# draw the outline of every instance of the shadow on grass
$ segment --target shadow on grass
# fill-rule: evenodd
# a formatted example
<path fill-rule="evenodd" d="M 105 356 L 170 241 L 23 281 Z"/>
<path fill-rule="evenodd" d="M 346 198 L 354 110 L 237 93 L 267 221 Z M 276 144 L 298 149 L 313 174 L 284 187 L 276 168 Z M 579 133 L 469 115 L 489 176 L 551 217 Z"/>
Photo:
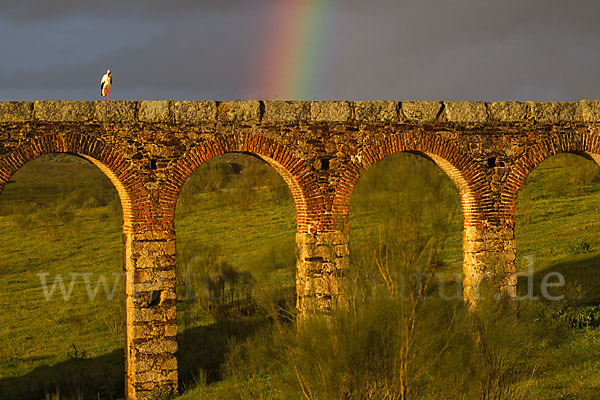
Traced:
<path fill-rule="evenodd" d="M 219 322 L 206 326 L 200 326 L 189 328 L 180 334 L 178 342 L 179 349 L 177 353 L 180 392 L 186 391 L 194 387 L 199 383 L 212 383 L 223 379 L 222 370 L 228 351 L 228 344 L 230 340 L 241 341 L 265 326 L 269 322 L 264 319 L 253 318 L 233 321 Z M 205 379 L 206 382 L 199 382 L 199 376 L 201 380 Z"/>
<path fill-rule="evenodd" d="M 535 272 L 532 278 L 525 276 L 518 277 L 518 296 L 526 296 L 528 292 L 545 300 L 545 294 L 543 290 L 544 279 L 546 283 L 546 293 L 552 296 L 564 296 L 563 301 L 575 305 L 583 306 L 600 304 L 600 255 L 590 257 L 574 256 L 572 261 L 556 263 L 543 270 Z M 559 284 L 561 275 L 564 279 L 564 285 L 554 287 L 549 285 Z"/>
<path fill-rule="evenodd" d="M 40 366 L 23 376 L 0 379 L 0 399 L 46 399 L 48 395 L 60 395 L 60 399 L 116 399 L 124 397 L 124 350 L 116 350 L 105 355 L 89 358 L 82 354 L 73 354 L 70 360 L 58 363 L 51 366 Z"/>
<path fill-rule="evenodd" d="M 124 397 L 125 372 L 124 367 L 124 350 L 120 349 L 98 357 L 87 357 L 82 354 L 71 355 L 71 359 L 51 366 L 40 366 L 23 376 L 0 379 L 0 399 L 22 400 L 54 398 L 47 395 L 60 395 L 60 399 L 119 399 Z M 180 392 L 196 386 L 199 375 L 205 377 L 208 382 L 214 382 L 221 379 L 221 368 L 226 358 L 229 340 L 242 340 L 267 323 L 264 319 L 251 319 L 235 321 L 219 322 L 211 325 L 190 328 L 179 334 L 179 350 L 177 354 L 180 380 Z"/>

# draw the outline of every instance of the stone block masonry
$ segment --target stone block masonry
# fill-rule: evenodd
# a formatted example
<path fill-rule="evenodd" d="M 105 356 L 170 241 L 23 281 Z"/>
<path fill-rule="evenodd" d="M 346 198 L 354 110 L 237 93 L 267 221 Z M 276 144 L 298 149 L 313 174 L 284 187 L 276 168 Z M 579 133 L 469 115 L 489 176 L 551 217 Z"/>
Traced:
<path fill-rule="evenodd" d="M 517 195 L 529 173 L 549 156 L 567 151 L 600 161 L 600 100 L 586 100 L 574 103 L 516 102 L 397 102 L 393 101 L 355 102 L 241 101 L 105 101 L 86 102 L 64 101 L 0 102 L 0 190 L 19 168 L 36 157 L 53 152 L 66 152 L 88 159 L 101 169 L 116 186 L 123 207 L 127 321 L 126 338 L 127 399 L 143 399 L 155 388 L 177 388 L 177 339 L 175 281 L 175 207 L 179 192 L 192 172 L 210 158 L 229 152 L 252 153 L 269 163 L 285 180 L 295 201 L 297 228 L 297 307 L 301 313 L 325 312 L 344 302 L 343 277 L 349 263 L 349 206 L 354 187 L 365 170 L 387 155 L 404 151 L 419 154 L 434 161 L 455 183 L 460 195 L 464 223 L 463 246 L 464 295 L 473 300 L 481 280 L 492 278 L 503 292 L 513 296 L 516 289 L 514 226 Z"/>

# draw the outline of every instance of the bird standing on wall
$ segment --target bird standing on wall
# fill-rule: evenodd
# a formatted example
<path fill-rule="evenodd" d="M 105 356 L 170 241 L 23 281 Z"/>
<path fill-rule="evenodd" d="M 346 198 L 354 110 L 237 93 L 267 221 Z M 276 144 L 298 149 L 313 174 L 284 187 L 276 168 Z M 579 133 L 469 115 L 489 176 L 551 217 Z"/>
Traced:
<path fill-rule="evenodd" d="M 108 98 L 109 101 L 110 96 L 109 96 L 111 84 L 112 84 L 112 78 L 110 69 L 108 69 L 106 73 L 106 74 L 103 75 L 101 82 L 101 95 L 106 99 Z"/>

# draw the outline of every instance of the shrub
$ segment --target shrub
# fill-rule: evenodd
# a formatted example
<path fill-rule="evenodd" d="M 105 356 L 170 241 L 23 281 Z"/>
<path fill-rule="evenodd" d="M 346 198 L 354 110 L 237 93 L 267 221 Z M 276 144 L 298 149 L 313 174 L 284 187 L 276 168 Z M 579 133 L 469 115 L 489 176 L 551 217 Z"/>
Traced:
<path fill-rule="evenodd" d="M 591 328 L 600 326 L 600 305 L 574 306 L 562 305 L 558 307 L 550 309 L 548 317 L 554 320 L 565 323 L 569 328 L 585 328 L 589 327 Z"/>
<path fill-rule="evenodd" d="M 371 178 L 368 173 L 363 177 L 369 184 L 362 189 L 358 184 L 352 204 L 353 211 L 378 221 L 374 229 L 359 227 L 370 239 L 353 243 L 351 269 L 345 273 L 347 285 L 344 290 L 350 302 L 326 315 L 306 316 L 296 324 L 273 318 L 268 328 L 243 342 L 232 342 L 225 370 L 229 384 L 222 397 L 237 399 L 256 398 L 354 399 L 501 399 L 524 398 L 527 394 L 532 377 L 536 375 L 544 361 L 544 353 L 554 340 L 536 304 L 526 303 L 513 304 L 495 301 L 494 293 L 481 289 L 486 298 L 473 310 L 459 298 L 448 300 L 437 294 L 435 283 L 442 263 L 441 256 L 449 233 L 456 229 L 456 212 L 458 197 L 452 185 L 435 170 L 425 168 L 413 157 L 403 161 L 399 167 L 383 163 L 383 177 Z"/>
<path fill-rule="evenodd" d="M 151 393 L 149 398 L 147 399 L 150 400 L 173 400 L 177 397 L 177 393 L 173 390 L 169 389 L 154 389 Z"/>
<path fill-rule="evenodd" d="M 569 243 L 568 249 L 567 249 L 569 253 L 575 255 L 589 253 L 592 249 L 590 243 L 584 240 L 580 240 L 578 241 L 574 241 Z"/>
<path fill-rule="evenodd" d="M 234 310 L 239 313 L 246 314 L 252 313 L 254 306 L 253 293 L 254 279 L 249 272 L 240 270 L 235 266 L 222 259 L 220 247 L 216 246 L 205 246 L 197 243 L 182 249 L 177 271 L 177 283 L 183 289 L 178 292 L 183 294 L 182 301 L 195 302 L 204 310 L 212 310 L 218 317 L 223 318 Z"/>

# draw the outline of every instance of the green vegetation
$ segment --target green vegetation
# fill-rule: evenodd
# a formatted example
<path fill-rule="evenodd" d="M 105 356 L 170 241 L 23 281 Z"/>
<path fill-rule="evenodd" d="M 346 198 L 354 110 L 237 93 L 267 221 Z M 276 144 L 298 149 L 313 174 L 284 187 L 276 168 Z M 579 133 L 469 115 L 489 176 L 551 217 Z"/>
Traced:
<path fill-rule="evenodd" d="M 524 273 L 533 268 L 532 292 L 536 297 L 541 295 L 541 282 L 549 273 L 556 272 L 565 277 L 565 287 L 549 289 L 550 295 L 566 297 L 562 301 L 544 302 L 547 318 L 569 326 L 562 344 L 550 349 L 548 353 L 550 364 L 547 371 L 542 372 L 532 389 L 532 398 L 593 399 L 600 395 L 600 387 L 598 383 L 600 364 L 596 356 L 600 350 L 600 276 L 598 272 L 600 257 L 600 239 L 597 233 L 600 228 L 598 209 L 600 202 L 600 168 L 593 162 L 575 154 L 559 154 L 547 160 L 532 172 L 519 195 L 517 207 L 517 224 L 515 232 L 517 244 L 517 269 Z M 525 295 L 527 291 L 527 278 L 523 275 L 519 280 L 519 295 Z M 554 397 L 549 393 L 554 390 Z"/>
<path fill-rule="evenodd" d="M 600 191 L 600 170 L 593 162 L 572 154 L 559 154 L 549 159 L 531 173 L 518 198 L 517 213 L 517 226 L 515 232 L 517 243 L 517 264 L 519 271 L 526 272 L 532 259 L 533 271 L 537 273 L 536 280 L 552 270 L 564 275 L 567 283 L 575 289 L 581 292 L 583 303 L 596 304 L 600 303 L 600 277 L 596 270 L 600 254 L 600 237 L 597 233 L 600 228 L 600 220 L 597 216 Z"/>
<path fill-rule="evenodd" d="M 265 303 L 274 298 L 283 309 L 293 311 L 295 301 L 295 208 L 285 182 L 264 161 L 248 156 L 232 154 L 211 160 L 197 170 L 183 187 L 176 210 L 176 224 L 178 244 L 178 321 L 180 336 L 178 356 L 180 380 L 183 389 L 223 380 L 222 369 L 229 341 L 242 340 L 268 324 L 268 314 Z"/>
<path fill-rule="evenodd" d="M 3 239 L 3 250 L 0 254 L 0 303 L 3 311 L 0 316 L 0 398 L 44 398 L 46 393 L 59 393 L 63 395 L 91 394 L 93 390 L 100 390 L 113 397 L 123 390 L 123 339 L 123 299 L 121 217 L 120 204 L 112 184 L 95 166 L 79 158 L 55 155 L 33 162 L 15 175 L 0 195 L 0 234 Z M 88 279 L 92 292 L 101 273 L 106 274 L 109 289 L 117 282 L 113 301 L 109 301 L 101 287 L 94 301 L 89 301 L 84 276 L 75 274 L 89 274 Z M 66 302 L 58 285 L 51 300 L 47 302 L 42 290 L 40 273 L 45 274 L 49 291 L 59 274 L 64 282 L 67 297 L 72 280 L 75 286 Z"/>
<path fill-rule="evenodd" d="M 295 233 L 294 206 L 284 182 L 266 163 L 245 155 L 226 155 L 207 162 L 184 185 L 177 208 L 179 362 L 182 399 L 514 399 L 594 399 L 599 395 L 600 306 L 600 281 L 594 272 L 600 256 L 596 211 L 600 198 L 599 168 L 581 157 L 563 154 L 549 159 L 531 174 L 519 197 L 517 223 L 518 269 L 527 272 L 529 255 L 533 256 L 533 295 L 540 295 L 541 282 L 549 271 L 562 273 L 567 286 L 553 289 L 551 295 L 565 295 L 564 301 L 521 301 L 504 305 L 487 296 L 475 312 L 466 309 L 460 296 L 462 218 L 456 188 L 432 162 L 411 154 L 398 154 L 380 161 L 360 179 L 352 199 L 351 240 L 352 267 L 347 280 L 351 301 L 348 308 L 329 316 L 306 319 L 298 330 L 294 313 Z M 117 192 L 98 169 L 86 161 L 71 156 L 50 155 L 30 163 L 15 175 L 0 196 L 0 228 L 5 250 L 0 256 L 0 299 L 4 312 L 0 314 L 0 398 L 117 398 L 123 395 L 123 324 L 121 260 L 121 212 Z M 100 274 L 106 274 L 109 290 L 119 276 L 113 299 L 108 301 L 102 286 L 94 300 L 89 300 L 83 274 L 76 279 L 70 301 L 64 301 L 59 287 L 47 302 L 37 274 L 45 272 L 48 283 L 61 273 L 68 290 L 72 272 L 87 274 L 94 287 Z M 519 295 L 527 294 L 528 276 L 520 278 Z M 154 398 L 170 398 L 158 392 Z"/>

